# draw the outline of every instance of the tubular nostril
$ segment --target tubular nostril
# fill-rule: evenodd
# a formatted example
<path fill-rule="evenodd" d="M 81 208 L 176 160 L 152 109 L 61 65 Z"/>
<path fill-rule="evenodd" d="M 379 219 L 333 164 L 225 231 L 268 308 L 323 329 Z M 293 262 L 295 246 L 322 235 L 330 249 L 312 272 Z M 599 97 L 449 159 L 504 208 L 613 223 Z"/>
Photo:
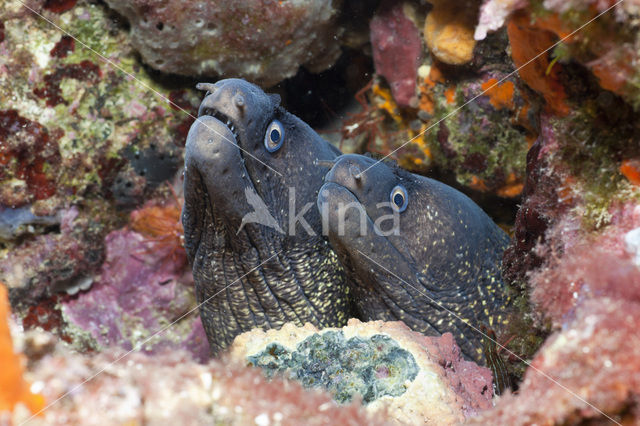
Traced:
<path fill-rule="evenodd" d="M 211 94 L 215 92 L 217 88 L 214 83 L 200 83 L 196 84 L 196 90 L 201 90 L 209 92 L 209 94 Z"/>
<path fill-rule="evenodd" d="M 243 95 L 239 94 L 237 94 L 234 98 L 235 105 L 240 109 L 243 109 L 245 104 L 245 99 Z"/>
<path fill-rule="evenodd" d="M 359 181 L 361 178 L 361 170 L 359 166 L 354 164 L 350 166 L 349 171 L 355 180 Z"/>

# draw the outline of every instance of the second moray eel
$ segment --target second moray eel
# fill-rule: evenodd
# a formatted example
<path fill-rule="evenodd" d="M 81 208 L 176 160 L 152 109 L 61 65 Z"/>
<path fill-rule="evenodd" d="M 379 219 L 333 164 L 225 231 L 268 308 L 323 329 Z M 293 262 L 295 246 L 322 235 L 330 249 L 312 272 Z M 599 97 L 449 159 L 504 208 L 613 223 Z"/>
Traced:
<path fill-rule="evenodd" d="M 336 251 L 352 283 L 352 294 L 360 315 L 365 320 L 401 320 L 414 330 L 431 335 L 451 331 L 465 356 L 485 365 L 480 325 L 498 329 L 506 323 L 509 302 L 501 276 L 501 258 L 509 240 L 507 235 L 470 199 L 455 189 L 437 181 L 410 173 L 397 167 L 358 155 L 344 155 L 339 157 L 326 177 L 318 198 L 318 209 L 326 216 L 328 239 Z M 396 227 L 393 222 L 394 213 L 397 220 Z"/>

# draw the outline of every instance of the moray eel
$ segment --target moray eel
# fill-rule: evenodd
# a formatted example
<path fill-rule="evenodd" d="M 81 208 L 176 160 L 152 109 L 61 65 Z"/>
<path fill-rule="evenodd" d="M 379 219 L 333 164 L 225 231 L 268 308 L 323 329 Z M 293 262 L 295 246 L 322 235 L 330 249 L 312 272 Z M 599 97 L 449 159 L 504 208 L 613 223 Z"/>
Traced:
<path fill-rule="evenodd" d="M 508 236 L 468 197 L 443 183 L 407 172 L 395 166 L 358 155 L 343 155 L 336 160 L 319 193 L 317 204 L 325 219 L 328 237 L 348 275 L 354 301 L 363 320 L 403 320 L 411 329 L 430 335 L 436 335 L 449 331 L 454 335 L 464 355 L 482 365 L 485 361 L 482 351 L 482 334 L 467 325 L 471 323 L 477 330 L 482 323 L 494 328 L 505 323 L 508 302 L 500 270 L 502 254 L 508 243 Z"/>
<path fill-rule="evenodd" d="M 243 80 L 230 79 L 211 84 L 199 84 L 200 88 L 208 91 L 199 109 L 198 118 L 191 127 L 186 142 L 184 181 L 185 202 L 182 213 L 186 250 L 193 272 L 201 317 L 213 355 L 227 347 L 238 334 L 254 328 L 278 328 L 288 321 L 300 325 L 309 322 L 319 327 L 339 327 L 345 325 L 349 316 L 348 288 L 344 272 L 328 243 L 320 234 L 321 222 L 315 204 L 326 168 L 317 167 L 315 161 L 335 158 L 341 153 L 320 137 L 305 123 L 279 106 L 280 96 L 266 94 L 258 87 Z"/>

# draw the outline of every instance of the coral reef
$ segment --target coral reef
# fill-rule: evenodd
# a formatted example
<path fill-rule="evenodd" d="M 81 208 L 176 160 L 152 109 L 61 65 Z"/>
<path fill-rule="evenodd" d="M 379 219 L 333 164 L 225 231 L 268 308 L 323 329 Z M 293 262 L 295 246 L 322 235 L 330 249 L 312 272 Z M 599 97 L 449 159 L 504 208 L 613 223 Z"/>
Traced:
<path fill-rule="evenodd" d="M 80 350 L 109 343 L 123 344 L 124 340 L 106 339 L 100 317 L 90 325 L 74 317 L 83 327 L 70 326 L 62 305 L 74 305 L 75 298 L 86 298 L 92 286 L 110 294 L 104 287 L 126 291 L 134 289 L 111 285 L 113 278 L 98 274 L 120 272 L 103 265 L 108 247 L 114 240 L 106 236 L 129 223 L 128 212 L 151 198 L 158 209 L 164 209 L 163 200 L 175 198 L 163 182 L 172 181 L 179 169 L 186 132 L 193 119 L 188 113 L 193 114 L 199 97 L 194 90 L 166 89 L 139 63 L 122 24 L 104 5 L 83 1 L 35 1 L 28 6 L 71 34 L 65 34 L 15 0 L 0 4 L 2 28 L 0 71 L 0 165 L 0 279 L 7 285 L 16 316 L 25 328 L 39 327 L 53 331 Z M 181 277 L 185 253 L 176 237 L 176 224 L 162 220 L 164 210 L 150 212 L 144 208 L 132 222 L 144 236 L 137 235 L 120 248 L 149 253 L 150 246 L 170 259 L 176 277 Z M 182 292 L 172 293 L 178 280 L 163 289 L 165 298 L 176 296 L 179 313 L 192 301 L 188 279 L 180 279 Z M 147 268 L 147 275 L 137 275 L 139 288 L 154 289 L 143 278 L 154 278 Z M 91 299 L 96 307 L 117 307 L 99 299 L 96 293 Z M 138 324 L 137 333 L 146 321 L 131 315 L 129 325 Z M 160 315 L 156 320 L 158 326 L 177 318 Z M 201 359 L 206 356 L 192 340 L 189 344 Z M 185 332 L 201 338 L 196 329 L 187 328 Z M 165 259 L 148 255 L 145 259 L 161 262 Z M 172 210 L 179 212 L 179 200 Z M 90 329 L 96 335 L 88 339 Z"/>
<path fill-rule="evenodd" d="M 402 423 L 457 424 L 491 406 L 492 382 L 490 371 L 462 358 L 450 332 L 438 337 L 428 337 L 412 331 L 401 322 L 385 322 L 379 321 L 364 323 L 352 318 L 347 326 L 340 329 L 324 329 L 321 335 L 310 323 L 301 328 L 289 323 L 280 330 L 253 330 L 237 337 L 230 349 L 231 359 L 239 363 L 251 362 L 262 367 L 269 375 L 288 367 L 288 376 L 299 380 L 306 386 L 315 386 L 316 379 L 324 382 L 338 400 L 349 400 L 352 393 L 364 391 L 367 411 L 373 413 L 386 412 L 390 419 Z M 379 391 L 391 385 L 398 376 L 409 379 L 397 390 L 407 389 L 373 399 L 367 393 L 376 382 Z M 367 351 L 377 351 L 377 355 L 366 357 Z M 410 380 L 416 368 L 418 374 Z M 341 393 L 349 389 L 348 394 Z"/>
<path fill-rule="evenodd" d="M 536 115 L 539 108 L 530 90 L 514 72 L 514 63 L 506 53 L 508 40 L 504 29 L 477 43 L 472 36 L 478 4 L 470 2 L 463 7 L 456 3 L 436 2 L 430 11 L 409 3 L 395 3 L 392 7 L 384 1 L 371 22 L 371 40 L 376 71 L 373 82 L 359 98 L 364 110 L 345 124 L 344 136 L 361 140 L 359 151 L 373 151 L 397 159 L 400 165 L 414 172 L 434 172 L 452 176 L 458 184 L 474 190 L 508 198 L 519 197 L 524 184 L 525 153 L 537 136 Z M 413 41 L 415 24 L 424 27 L 425 48 Z M 406 34 L 397 42 L 402 27 Z"/>
<path fill-rule="evenodd" d="M 250 0 L 231 2 L 218 1 L 208 2 L 188 0 L 166 3 L 144 0 L 129 1 L 107 0 L 107 4 L 129 20 L 131 27 L 131 41 L 147 64 L 160 71 L 191 76 L 214 75 L 221 77 L 241 77 L 267 87 L 295 74 L 299 66 L 303 65 L 313 71 L 320 71 L 332 65 L 340 54 L 339 37 L 343 30 L 336 24 L 341 1 L 300 0 L 289 2 Z"/>
<path fill-rule="evenodd" d="M 13 250 L 8 251 L 0 260 L 0 274 L 10 290 L 10 294 L 14 307 L 22 309 L 44 298 L 49 298 L 57 293 L 66 291 L 91 280 L 91 274 L 98 270 L 103 260 L 103 242 L 102 238 L 103 226 L 92 217 L 88 215 L 81 217 L 76 206 L 66 209 L 57 210 L 56 215 L 59 219 L 58 232 L 49 232 L 26 239 Z"/>
<path fill-rule="evenodd" d="M 574 424 L 591 420 L 612 420 L 625 424 L 636 422 L 640 413 L 640 375 L 637 367 L 640 363 L 637 348 L 640 343 L 634 319 L 640 314 L 637 290 L 633 300 L 607 297 L 591 298 L 583 302 L 570 321 L 566 321 L 561 331 L 550 337 L 533 360 L 521 384 L 517 395 L 509 394 L 500 399 L 494 408 L 473 419 L 473 424 L 506 424 L 523 425 L 537 423 Z M 615 271 L 608 276 L 610 282 L 622 277 Z M 638 289 L 638 273 L 636 268 L 634 284 Z M 584 259 L 582 265 L 594 260 Z M 608 275 L 601 269 L 603 275 Z"/>
<path fill-rule="evenodd" d="M 562 43 L 553 49 L 552 56 L 558 62 L 567 63 L 571 60 L 581 64 L 592 72 L 603 88 L 621 96 L 637 110 L 640 105 L 640 92 L 638 67 L 640 40 L 637 30 L 638 9 L 634 2 L 615 4 L 611 2 L 585 1 L 572 1 L 568 2 L 548 1 L 540 2 L 520 0 L 486 0 L 482 6 L 478 25 L 475 34 L 477 40 L 483 40 L 488 32 L 498 29 L 507 21 L 511 34 L 513 26 L 518 26 L 527 33 L 523 39 L 512 43 L 517 49 L 530 49 L 534 44 L 543 49 L 537 49 L 536 54 L 553 46 L 558 39 L 562 38 Z M 558 69 L 551 71 L 555 75 L 550 81 L 557 79 Z M 556 89 L 562 91 L 562 87 L 552 82 Z M 546 61 L 546 55 L 542 55 L 541 61 Z M 547 95 L 552 95 L 552 91 L 546 91 Z"/>
<path fill-rule="evenodd" d="M 497 70 L 487 72 L 479 76 L 477 80 L 463 81 L 446 89 L 442 87 L 435 90 L 444 90 L 443 96 L 435 97 L 425 90 L 425 105 L 429 97 L 436 99 L 433 105 L 434 119 L 438 127 L 426 133 L 425 137 L 435 163 L 447 170 L 455 170 L 457 182 L 477 190 L 494 192 L 503 197 L 514 197 L 519 195 L 523 186 L 526 151 L 529 145 L 531 133 L 525 130 L 532 125 L 528 122 L 527 111 L 530 106 L 517 79 Z M 457 111 L 460 106 L 472 101 L 467 108 Z M 451 94 L 447 99 L 447 89 Z"/>
<path fill-rule="evenodd" d="M 244 0 L 237 2 L 134 2 L 73 0 L 32 0 L 25 4 L 70 33 L 63 33 L 15 0 L 0 1 L 0 282 L 0 422 L 20 424 L 48 402 L 74 391 L 29 422 L 36 424 L 166 423 L 177 417 L 191 423 L 298 424 L 411 422 L 496 424 L 637 422 L 640 417 L 640 343 L 634 320 L 640 316 L 640 43 L 638 2 L 624 1 L 585 26 L 591 20 L 615 4 L 611 1 L 504 0 L 466 1 L 341 2 Z M 492 400 L 491 372 L 463 359 L 451 334 L 424 338 L 398 323 L 351 323 L 343 329 L 317 330 L 309 326 L 250 332 L 237 338 L 229 360 L 209 361 L 208 344 L 196 312 L 178 221 L 181 199 L 171 188 L 179 187 L 184 141 L 200 96 L 191 87 L 198 76 L 241 76 L 268 86 L 294 75 L 301 66 L 315 72 L 333 65 L 344 46 L 361 51 L 358 61 L 373 59 L 376 71 L 369 84 L 345 77 L 362 108 L 343 120 L 342 134 L 354 140 L 355 150 L 389 154 L 409 170 L 434 174 L 485 200 L 518 203 L 512 242 L 503 259 L 503 272 L 519 315 L 496 341 L 484 342 L 501 373 L 499 386 L 512 378 L 517 389 Z M 343 116 L 317 101 L 318 92 L 335 81 L 328 79 L 311 94 L 285 82 L 279 90 L 334 118 Z M 332 72 L 359 75 L 363 64 L 350 64 Z M 8 319 L 5 287 L 16 319 Z M 512 211 L 498 204 L 507 225 Z M 74 387 L 104 368 L 104 372 L 80 387 Z"/>
<path fill-rule="evenodd" d="M 180 423 L 196 425 L 225 424 L 289 425 L 302 424 L 320 425 L 331 422 L 356 425 L 385 425 L 385 418 L 372 418 L 356 403 L 340 406 L 327 394 L 318 390 L 308 391 L 295 382 L 278 378 L 268 382 L 256 369 L 214 361 L 204 365 L 195 362 L 181 350 L 150 356 L 141 353 L 127 354 L 112 351 L 84 355 L 72 352 L 55 342 L 55 338 L 48 333 L 32 331 L 21 338 L 25 352 L 30 353 L 30 365 L 26 375 L 52 405 L 33 419 L 27 410 L 15 409 L 11 418 L 16 425 L 28 420 L 29 424 L 44 425 L 84 424 L 89 425 L 164 424 L 180 419 Z"/>
<path fill-rule="evenodd" d="M 0 115 L 0 161 L 3 165 L 0 175 L 0 203 L 8 207 L 20 207 L 39 200 L 48 200 L 48 210 L 70 203 L 99 202 L 108 197 L 120 196 L 110 190 L 115 181 L 130 169 L 140 176 L 161 169 L 171 177 L 178 167 L 179 147 L 186 135 L 178 133 L 179 126 L 185 118 L 182 112 L 169 108 L 163 100 L 148 94 L 148 86 L 171 98 L 171 94 L 151 80 L 143 68 L 135 63 L 135 54 L 118 24 L 109 18 L 103 6 L 81 2 L 57 17 L 44 10 L 39 10 L 85 43 L 87 47 L 71 42 L 53 26 L 22 8 L 20 2 L 4 2 L 0 11 L 4 27 L 3 62 L 0 71 L 0 95 L 4 101 Z M 93 49 L 127 72 L 134 74 L 142 84 L 103 62 L 89 48 Z M 159 180 L 143 179 L 145 188 L 153 187 Z M 186 99 L 195 103 L 194 94 L 189 94 Z M 146 155 L 147 150 L 155 150 L 156 156 Z M 192 103 L 188 109 L 195 111 Z"/>
<path fill-rule="evenodd" d="M 504 254 L 504 277 L 528 297 L 533 307 L 534 328 L 548 328 L 553 332 L 533 358 L 517 393 L 500 398 L 494 409 L 482 414 L 475 422 L 522 424 L 545 422 L 572 424 L 589 421 L 637 422 L 640 390 L 638 359 L 633 348 L 639 343 L 629 320 L 639 314 L 640 271 L 634 259 L 637 255 L 635 231 L 640 225 L 640 193 L 636 181 L 640 134 L 634 90 L 627 90 L 603 80 L 602 73 L 591 61 L 608 56 L 600 49 L 607 44 L 613 53 L 628 47 L 629 9 L 621 7 L 598 19 L 547 54 L 539 54 L 610 5 L 578 5 L 570 12 L 558 3 L 529 4 L 519 2 L 498 6 L 508 10 L 494 15 L 501 20 L 508 16 L 507 25 L 514 63 L 525 66 L 519 70 L 520 77 L 543 98 L 544 106 L 539 121 L 539 137 L 527 155 L 527 173 L 522 205 L 517 214 L 512 245 Z M 486 2 L 481 15 L 480 34 L 483 30 L 485 11 L 498 7 L 496 2 Z M 622 67 L 615 72 L 627 83 L 634 78 Z M 613 31 L 613 20 L 619 28 Z"/>

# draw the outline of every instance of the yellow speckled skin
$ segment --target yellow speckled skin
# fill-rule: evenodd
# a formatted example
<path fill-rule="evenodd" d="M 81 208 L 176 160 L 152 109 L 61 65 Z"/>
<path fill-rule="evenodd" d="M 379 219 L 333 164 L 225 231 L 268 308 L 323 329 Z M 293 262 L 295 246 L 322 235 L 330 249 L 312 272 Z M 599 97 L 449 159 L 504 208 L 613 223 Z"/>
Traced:
<path fill-rule="evenodd" d="M 482 351 L 482 334 L 467 324 L 479 329 L 482 324 L 490 328 L 499 328 L 506 323 L 509 304 L 500 271 L 502 254 L 508 243 L 508 236 L 470 199 L 458 191 L 437 181 L 409 173 L 393 165 L 378 163 L 368 157 L 356 155 L 344 155 L 338 158 L 319 193 L 318 207 L 327 211 L 329 240 L 347 271 L 354 301 L 362 318 L 366 320 L 401 320 L 414 330 L 432 335 L 450 331 L 465 355 L 481 364 L 485 363 Z M 391 190 L 401 184 L 408 194 L 407 209 L 399 214 L 399 235 L 383 236 L 375 232 L 374 225 L 380 216 L 391 214 L 391 206 L 378 207 L 378 203 L 389 202 Z M 354 202 L 358 209 L 350 209 L 345 216 L 344 232 L 339 233 L 339 206 Z M 360 220 L 363 216 L 367 235 L 361 235 Z"/>
<path fill-rule="evenodd" d="M 296 188 L 295 212 L 300 212 L 305 204 L 314 204 L 326 170 L 314 164 L 315 160 L 329 160 L 338 156 L 339 152 L 315 133 L 308 125 L 279 107 L 279 96 L 265 94 L 260 88 L 243 80 L 231 79 L 203 85 L 209 92 L 200 106 L 199 117 L 190 130 L 186 143 L 184 188 L 185 200 L 182 216 L 185 233 L 185 246 L 193 271 L 198 302 L 204 302 L 199 311 L 214 355 L 227 347 L 237 335 L 253 328 L 278 328 L 288 321 L 300 325 L 309 322 L 318 327 L 342 327 L 349 318 L 348 289 L 344 272 L 330 246 L 320 235 L 320 217 L 315 208 L 310 209 L 304 217 L 317 234 L 312 236 L 299 224 L 295 233 L 289 234 L 289 187 Z M 254 223 L 245 224 L 239 232 L 243 216 L 255 211 L 245 195 L 247 188 L 257 194 L 285 233 L 270 227 Z M 269 153 L 264 144 L 265 131 L 274 118 L 279 120 L 285 128 L 285 137 L 281 149 Z"/>

